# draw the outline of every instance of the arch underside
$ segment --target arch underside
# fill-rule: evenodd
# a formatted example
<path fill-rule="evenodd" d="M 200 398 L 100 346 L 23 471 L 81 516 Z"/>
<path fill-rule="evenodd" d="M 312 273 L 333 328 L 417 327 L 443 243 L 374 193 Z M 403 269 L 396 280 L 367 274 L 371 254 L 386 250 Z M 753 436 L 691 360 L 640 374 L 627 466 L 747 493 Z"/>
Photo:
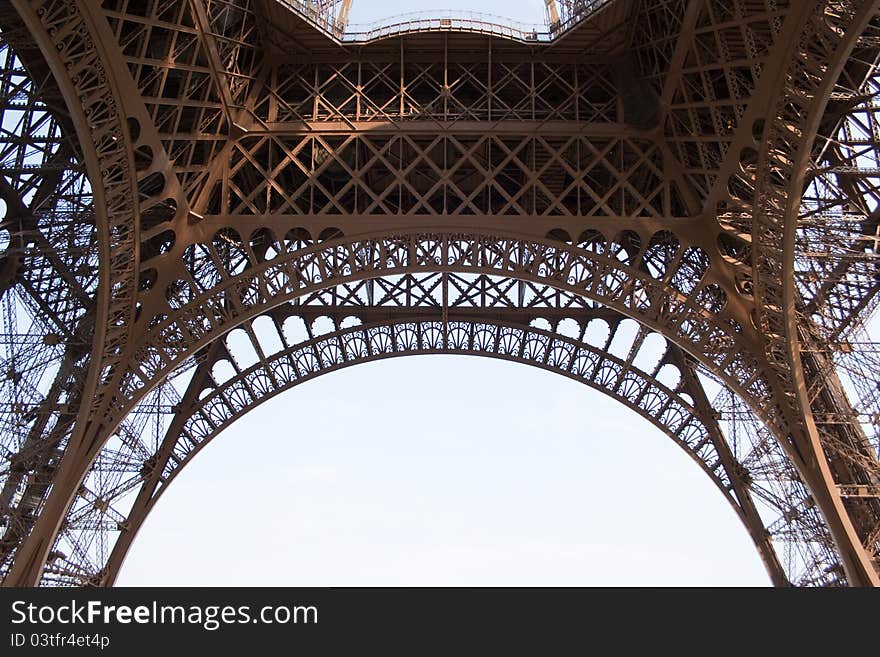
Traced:
<path fill-rule="evenodd" d="M 308 305 L 286 305 L 243 325 L 206 348 L 187 372 L 143 402 L 104 449 L 86 482 L 89 491 L 74 507 L 45 576 L 45 583 L 112 583 L 136 533 L 157 500 L 178 473 L 216 435 L 259 404 L 303 382 L 358 363 L 417 354 L 458 354 L 500 358 L 539 367 L 577 380 L 632 408 L 673 439 L 712 479 L 749 530 L 775 583 L 830 584 L 841 574 L 829 565 L 835 558 L 832 543 L 822 527 L 822 521 L 792 466 L 787 467 L 791 480 L 781 481 L 774 475 L 786 458 L 768 432 L 740 438 L 733 446 L 726 439 L 691 358 L 674 345 L 618 313 L 602 308 L 525 308 L 518 323 L 499 319 L 481 308 L 450 308 L 443 321 L 429 307 L 321 306 L 314 297 Z M 103 545 L 95 540 L 96 518 L 102 516 L 108 537 Z M 148 450 L 136 432 L 161 436 Z M 107 467 L 131 462 L 133 472 L 107 472 Z M 75 545 L 79 558 L 69 558 Z"/>
<path fill-rule="evenodd" d="M 442 49 L 422 54 L 372 44 L 356 54 L 318 38 L 308 58 L 291 38 L 275 39 L 265 20 L 266 1 L 90 4 L 57 0 L 17 1 L 48 31 L 40 45 L 69 70 L 101 70 L 110 85 L 84 74 L 70 85 L 99 105 L 87 121 L 65 105 L 33 40 L 8 7 L 1 26 L 27 65 L 6 64 L 8 99 L 26 88 L 8 74 L 34 80 L 25 113 L 33 124 L 53 121 L 52 139 L 24 145 L 25 123 L 9 141 L 0 194 L 30 238 L 3 253 L 4 319 L 27 317 L 27 328 L 9 330 L 2 385 L 5 456 L 12 465 L 3 472 L 4 572 L 62 479 L 72 500 L 41 579 L 46 584 L 109 584 L 145 515 L 182 466 L 224 428 L 263 400 L 326 372 L 374 359 L 429 353 L 469 354 L 508 359 L 548 369 L 597 388 L 645 416 L 693 456 L 741 516 L 776 583 L 834 585 L 848 582 L 820 506 L 804 484 L 798 416 L 781 412 L 793 399 L 785 373 L 800 371 L 775 343 L 785 333 L 770 317 L 785 305 L 767 296 L 768 262 L 784 249 L 756 229 L 762 124 L 792 52 L 808 63 L 816 45 L 797 42 L 797 2 L 611 1 L 606 15 L 635 21 L 627 35 L 596 20 L 577 27 L 555 51 L 534 50 L 525 61 L 518 45 L 488 38 L 487 60 L 463 61 L 482 48 L 476 35 L 445 34 Z M 868 418 L 880 408 L 870 384 L 879 371 L 861 324 L 876 303 L 877 169 L 865 163 L 876 156 L 875 38 L 869 30 L 833 93 L 814 158 L 801 204 L 794 271 L 800 321 L 808 354 L 813 412 L 841 494 L 869 552 L 880 547 L 880 525 L 872 526 L 877 444 Z M 101 187 L 110 216 L 96 222 L 81 152 L 107 163 Z M 89 422 L 76 422 L 89 373 L 97 382 Z M 99 270 L 112 279 L 113 293 L 103 301 L 96 294 Z M 583 63 L 565 54 L 565 43 L 596 52 Z M 79 455 L 61 462 L 76 425 Z M 90 332 L 102 312 L 110 319 L 99 341 Z M 44 153 L 36 160 L 10 155 L 17 147 Z M 710 401 L 702 385 L 711 378 L 722 388 Z M 305 322 L 305 334 L 290 335 L 293 320 Z M 313 39 L 306 24 L 297 25 L 296 38 Z M 100 49 L 77 48 L 86 34 Z M 717 61 L 701 62 L 718 41 Z M 595 338 L 601 322 L 608 326 L 607 341 Z M 674 367 L 679 381 L 663 383 Z"/>

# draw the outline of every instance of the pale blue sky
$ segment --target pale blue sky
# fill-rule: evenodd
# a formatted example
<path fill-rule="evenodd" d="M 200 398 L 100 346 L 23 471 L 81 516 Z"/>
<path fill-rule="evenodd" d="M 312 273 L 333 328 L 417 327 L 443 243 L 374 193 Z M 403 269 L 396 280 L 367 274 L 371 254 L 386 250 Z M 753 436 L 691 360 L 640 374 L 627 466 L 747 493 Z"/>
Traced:
<path fill-rule="evenodd" d="M 768 585 L 768 578 L 746 533 L 722 495 L 681 449 L 635 413 L 574 381 L 527 366 L 473 357 L 419 356 L 362 365 L 319 378 L 270 401 L 223 434 L 188 466 L 158 505 L 136 542 L 118 581 L 119 585 Z M 390 2 L 354 1 L 351 23 L 366 23 L 399 13 L 442 6 L 501 15 L 529 24 L 543 21 L 543 0 Z"/>
<path fill-rule="evenodd" d="M 678 446 L 632 411 L 575 381 L 525 365 L 465 356 L 419 356 L 370 363 L 323 376 L 268 402 L 222 434 L 187 467 L 156 507 L 135 545 L 118 582 L 126 585 L 767 585 L 763 567 L 738 519 L 711 482 Z"/>
<path fill-rule="evenodd" d="M 440 15 L 449 11 L 469 11 L 486 13 L 509 18 L 517 22 L 539 25 L 544 23 L 544 0 L 507 0 L 503 2 L 496 0 L 486 0 L 482 2 L 463 0 L 425 0 L 401 1 L 353 0 L 350 18 L 351 24 L 364 24 L 406 13 L 426 11 Z"/>

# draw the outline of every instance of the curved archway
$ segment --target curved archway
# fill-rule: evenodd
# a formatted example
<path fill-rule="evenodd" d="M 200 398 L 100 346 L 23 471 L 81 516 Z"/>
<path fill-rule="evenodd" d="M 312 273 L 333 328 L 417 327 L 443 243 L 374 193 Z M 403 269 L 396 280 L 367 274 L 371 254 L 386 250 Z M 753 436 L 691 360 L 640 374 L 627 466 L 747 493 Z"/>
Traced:
<path fill-rule="evenodd" d="M 124 289 L 110 300 L 121 307 L 111 329 L 121 338 L 103 341 L 103 360 L 92 367 L 113 379 L 105 380 L 98 411 L 104 422 L 90 424 L 97 433 L 77 442 L 79 453 L 62 466 L 64 486 L 55 486 L 46 503 L 52 508 L 39 532 L 41 536 L 54 535 L 50 526 L 69 508 L 82 476 L 113 429 L 160 380 L 197 351 L 250 316 L 254 299 L 263 298 L 259 312 L 301 296 L 304 290 L 299 281 L 310 279 L 314 289 L 323 286 L 328 270 L 335 276 L 342 259 L 351 257 L 343 251 L 352 246 L 368 259 L 350 259 L 354 272 L 336 280 L 354 282 L 376 275 L 408 275 L 414 271 L 471 272 L 564 287 L 566 275 L 582 266 L 584 278 L 579 280 L 577 270 L 569 292 L 597 299 L 671 335 L 712 369 L 728 367 L 737 372 L 729 381 L 748 381 L 758 395 L 766 393 L 759 368 L 734 349 L 737 340 L 750 333 L 747 323 L 728 316 L 727 300 L 735 296 L 735 290 L 725 290 L 724 276 L 719 276 L 708 254 L 716 241 L 710 221 L 705 235 L 681 252 L 688 264 L 680 281 L 696 283 L 709 273 L 704 286 L 680 289 L 671 270 L 658 280 L 640 269 L 641 246 L 652 240 L 657 210 L 644 198 L 622 212 L 620 240 L 593 229 L 586 250 L 539 236 L 501 237 L 496 227 L 450 233 L 447 225 L 432 233 L 412 233 L 412 227 L 358 238 L 358 242 L 321 231 L 318 239 L 336 238 L 322 246 L 284 251 L 284 256 L 271 259 L 282 268 L 274 271 L 245 245 L 246 268 L 238 272 L 223 271 L 227 257 L 212 243 L 219 236 L 230 254 L 237 250 L 234 236 L 226 231 L 222 218 L 210 217 L 182 235 L 174 231 L 191 220 L 184 211 L 174 213 L 171 235 L 162 225 L 150 226 L 141 242 L 141 289 L 138 299 L 130 299 Z M 198 290 L 200 308 L 169 309 L 168 302 L 194 293 L 186 272 L 173 265 L 185 262 L 187 248 L 205 246 L 219 276 L 211 291 Z M 175 180 L 154 176 L 162 166 L 141 171 L 144 198 L 175 197 Z M 129 247 L 141 237 L 137 221 L 119 230 L 126 243 L 118 246 L 119 262 L 128 262 Z M 144 111 L 133 117 L 139 129 L 123 128 L 124 141 L 135 142 L 150 128 L 150 117 Z M 149 329 L 146 345 L 122 339 L 122 334 L 134 335 L 128 321 L 130 309 L 141 314 L 136 329 Z M 116 67 L 114 78 L 131 82 L 132 98 L 138 95 L 121 59 L 101 57 L 103 65 Z M 85 30 L 100 35 L 105 44 L 114 42 L 105 25 L 99 21 Z M 656 144 L 648 143 L 648 154 L 636 149 L 638 160 L 658 161 Z M 291 264 L 297 286 L 286 290 L 287 270 Z M 290 218 L 270 217 L 266 223 L 275 230 Z M 590 248 L 602 244 L 611 247 L 607 253 L 590 253 Z M 262 283 L 249 277 L 259 271 L 270 273 Z M 606 218 L 593 217 L 585 223 L 608 225 Z M 525 212 L 513 199 L 504 206 Z M 128 281 L 133 271 L 126 270 L 118 279 Z M 668 178 L 657 183 L 659 190 L 669 185 Z M 89 17 L 77 15 L 70 19 L 88 22 Z M 118 89 L 113 89 L 116 103 L 122 103 Z M 129 154 L 139 144 L 127 143 Z M 115 366 L 122 357 L 129 366 Z M 168 278 L 175 270 L 180 279 Z M 604 206 L 603 212 L 619 214 Z M 294 262 L 299 257 L 312 262 Z M 161 273 L 152 266 L 162 264 Z M 136 205 L 128 203 L 126 213 Z"/>
<path fill-rule="evenodd" d="M 130 372 L 120 392 L 134 401 L 171 369 L 237 325 L 273 308 L 329 287 L 354 286 L 371 279 L 419 274 L 462 274 L 520 281 L 571 297 L 581 297 L 614 310 L 669 338 L 746 398 L 760 413 L 772 393 L 762 377 L 760 364 L 748 355 L 748 347 L 761 341 L 750 323 L 739 321 L 744 307 L 728 300 L 738 295 L 724 291 L 723 277 L 712 273 L 724 264 L 701 247 L 676 248 L 655 278 L 646 266 L 652 236 L 646 226 L 643 233 L 625 229 L 610 239 L 597 230 L 586 231 L 579 243 L 485 231 L 455 232 L 396 231 L 304 244 L 298 239 L 273 240 L 272 259 L 254 250 L 233 229 L 218 229 L 211 242 L 177 247 L 163 257 L 163 276 L 141 297 L 144 338 L 130 360 Z M 118 408 L 123 411 L 131 408 L 131 402 Z"/>
<path fill-rule="evenodd" d="M 663 334 L 671 332 L 661 319 L 671 320 L 674 341 L 720 352 L 700 359 L 717 371 L 717 363 L 738 369 L 745 360 L 729 333 L 738 334 L 724 319 L 724 307 L 715 307 L 715 314 L 702 306 L 708 301 L 690 273 L 680 280 L 689 281 L 686 294 L 672 284 L 679 269 L 694 266 L 694 260 L 681 258 L 654 270 L 663 272 L 660 282 L 632 265 L 652 253 L 649 248 L 643 249 L 636 233 L 628 237 L 629 249 L 618 241 L 605 242 L 601 234 L 587 233 L 584 238 L 587 249 L 556 241 L 486 238 L 472 235 L 415 233 L 407 236 L 396 234 L 384 238 L 347 240 L 342 237 L 315 244 L 293 244 L 293 251 L 273 247 L 277 257 L 269 261 L 254 254 L 249 244 L 234 258 L 219 258 L 216 245 L 205 247 L 208 258 L 180 260 L 182 270 L 192 266 L 215 267 L 216 277 L 200 272 L 199 280 L 215 280 L 215 288 L 195 298 L 169 296 L 186 301 L 175 315 L 154 325 L 146 338 L 164 341 L 156 352 L 139 351 L 136 360 L 146 368 L 156 368 L 144 379 L 156 382 L 191 355 L 202 354 L 223 336 L 260 316 L 331 291 L 334 296 L 347 285 L 362 291 L 368 280 L 408 280 L 421 269 L 442 278 L 460 276 L 474 284 L 521 281 L 538 289 L 536 306 L 521 295 L 505 298 L 508 309 L 525 308 L 535 316 L 548 306 L 557 316 L 576 300 L 581 300 L 581 310 L 598 308 L 594 298 L 606 294 L 611 311 L 621 318 L 628 315 Z M 775 560 L 764 524 L 757 512 L 751 511 L 750 530 L 769 563 Z M 448 297 L 443 304 L 426 293 L 422 299 L 435 316 L 439 310 L 449 321 Z M 666 291 L 668 302 L 659 307 L 647 301 L 663 294 L 642 296 L 643 285 Z M 110 571 L 72 574 L 77 578 L 101 582 Z M 726 471 L 737 472 L 736 481 L 749 478 L 730 460 Z M 220 248 L 238 248 L 230 233 L 226 232 Z M 765 389 L 757 373 L 745 378 L 758 390 Z M 64 576 L 64 564 L 56 564 L 46 570 Z M 125 515 L 118 515 L 115 521 L 123 530 L 129 523 Z M 170 333 L 167 328 L 187 325 L 185 333 Z M 147 396 L 149 389 L 136 390 L 135 399 Z M 711 416 L 708 402 L 704 402 L 703 417 Z M 777 568 L 775 581 L 787 581 Z M 151 470 L 154 466 L 148 460 L 141 469 Z M 99 504 L 106 506 L 108 501 L 98 495 Z M 552 304 L 542 294 L 556 297 Z M 165 354 L 170 353 L 175 360 L 165 361 Z M 576 282 L 591 290 L 588 295 Z M 743 486 L 742 500 L 749 495 Z M 194 317 L 198 324 L 185 324 Z M 111 452 L 119 441 L 111 441 Z M 602 248 L 598 256 L 592 249 Z"/>
<path fill-rule="evenodd" d="M 153 508 L 124 562 L 116 586 L 158 585 L 282 585 L 305 586 L 368 585 L 769 585 L 757 553 L 734 513 L 690 458 L 650 424 L 607 396 L 561 376 L 503 360 L 449 355 L 428 355 L 390 359 L 336 371 L 271 400 L 226 429 L 183 470 Z"/>
<path fill-rule="evenodd" d="M 657 226 L 677 221 L 668 201 L 659 216 L 650 217 L 648 197 L 613 214 L 627 217 L 613 224 L 621 235 L 600 235 L 612 222 L 594 217 L 567 221 L 566 225 L 581 222 L 599 233 L 604 244 L 614 243 L 616 250 L 595 254 L 582 245 L 560 247 L 555 225 L 533 236 L 534 227 L 498 237 L 499 216 L 508 212 L 545 217 L 568 210 L 561 202 L 519 205 L 520 190 L 501 205 L 502 212 L 483 225 L 454 215 L 480 212 L 465 189 L 462 203 L 449 213 L 444 203 L 440 225 L 414 227 L 420 206 L 385 206 L 378 197 L 369 205 L 396 217 L 399 225 L 352 237 L 330 225 L 316 231 L 321 247 L 283 248 L 271 259 L 254 252 L 249 236 L 237 237 L 221 210 L 182 236 L 174 231 L 191 219 L 183 211 L 174 217 L 175 229 L 152 225 L 142 243 L 142 263 L 128 263 L 129 255 L 136 260 L 137 241 L 139 226 L 130 221 L 120 226 L 123 246 L 104 240 L 103 248 L 117 247 L 126 282 L 144 265 L 140 299 L 134 300 L 130 287 L 110 299 L 121 311 L 108 330 L 121 338 L 100 344 L 105 361 L 93 363 L 94 371 L 115 377 L 104 381 L 116 406 L 108 413 L 106 399 L 95 413 L 103 422 L 89 424 L 97 429 L 65 458 L 63 485 L 53 490 L 50 517 L 41 524 L 40 538 L 30 542 L 23 580 L 33 581 L 44 556 L 39 555 L 76 493 L 79 479 L 114 427 L 174 370 L 229 331 L 257 316 L 326 286 L 327 274 L 341 286 L 354 286 L 375 276 L 412 277 L 427 271 L 499 277 L 559 289 L 601 302 L 663 333 L 742 394 L 772 427 L 797 424 L 801 417 L 776 415 L 787 387 L 766 369 L 767 344 L 751 325 L 754 302 L 734 284 L 734 276 L 716 261 L 718 227 L 711 217 L 700 217 L 697 227 L 670 262 L 663 260 L 663 248 L 646 257 Z M 205 279 L 174 265 L 187 263 L 190 249 L 205 248 Z M 240 217 L 279 209 L 250 203 L 261 190 L 246 183 Z M 148 330 L 146 342 L 136 346 L 122 338 L 132 335 L 128 319 L 136 308 L 142 313 L 139 327 Z M 138 192 L 150 197 L 169 182 L 144 170 Z M 318 213 L 345 213 L 347 206 L 340 200 L 319 203 Z M 292 228 L 290 216 L 266 219 L 269 230 Z M 150 154 L 141 150 L 133 155 L 135 167 Z M 656 144 L 649 139 L 652 163 L 658 162 Z M 121 133 L 134 141 L 136 131 L 129 127 Z M 123 58 L 118 58 L 123 78 L 128 79 Z M 567 279 L 576 265 L 585 273 Z M 432 199 L 424 197 L 419 204 L 427 211 Z M 637 148 L 636 158 L 645 161 L 646 152 Z M 525 167 L 539 179 L 541 170 Z M 655 257 L 669 268 L 656 268 Z M 835 511 L 820 500 L 823 511 Z M 128 155 L 138 144 L 128 143 Z M 148 267 L 161 264 L 162 273 Z M 737 341 L 749 343 L 739 351 Z"/>
<path fill-rule="evenodd" d="M 558 373 L 600 390 L 642 415 L 690 451 L 722 488 L 729 488 L 729 480 L 717 470 L 721 465 L 691 396 L 696 393 L 685 384 L 666 385 L 654 377 L 664 366 L 683 367 L 686 363 L 679 350 L 671 348 L 656 351 L 656 372 L 641 371 L 633 362 L 638 348 L 648 334 L 642 333 L 627 342 L 627 356 L 619 357 L 582 339 L 563 336 L 554 330 L 497 320 L 453 316 L 445 322 L 402 316 L 333 330 L 271 353 L 264 352 L 261 361 L 242 369 L 235 368 L 228 378 L 217 377 L 212 366 L 230 352 L 223 346 L 206 356 L 200 365 L 212 373 L 198 397 L 177 413 L 181 434 L 199 449 L 227 426 L 263 402 L 303 382 L 336 370 L 374 360 L 420 354 L 441 354 L 477 355 L 523 363 Z M 176 468 L 182 467 L 194 453 L 195 449 L 183 458 L 178 453 Z M 607 314 L 615 326 L 606 342 L 611 340 L 621 319 Z M 602 316 L 588 321 L 607 322 Z M 716 464 L 716 470 L 708 469 L 709 464 Z M 581 333 L 589 331 L 587 323 Z"/>
<path fill-rule="evenodd" d="M 216 341 L 202 356 L 157 451 L 146 459 L 137 481 L 144 481 L 129 513 L 117 521 L 124 530 L 105 564 L 96 564 L 100 583 L 112 583 L 140 526 L 164 491 L 186 464 L 222 430 L 265 401 L 301 383 L 333 371 L 364 362 L 416 354 L 469 354 L 520 362 L 558 373 L 601 391 L 645 417 L 687 451 L 716 484 L 748 529 L 775 583 L 788 581 L 768 539 L 742 473 L 746 469 L 735 459 L 709 409 L 708 398 L 680 349 L 644 329 L 628 330 L 630 322 L 617 313 L 602 309 L 534 310 L 518 324 L 459 309 L 447 316 L 446 322 L 412 315 L 412 311 L 373 311 L 362 308 L 336 309 L 333 318 L 322 314 L 322 309 L 288 305 L 273 312 L 265 333 L 255 327 L 267 315 L 245 324 L 241 339 L 252 344 L 258 356 L 251 366 L 241 366 L 242 344 L 232 351 L 226 343 L 234 337 Z M 305 321 L 302 341 L 290 340 L 289 320 Z M 113 496 L 101 495 L 105 506 L 114 503 Z M 317 326 L 324 325 L 326 333 L 314 334 Z M 120 485 L 117 496 L 128 490 Z M 113 440 L 112 451 L 121 447 Z"/>
<path fill-rule="evenodd" d="M 609 311 L 635 319 L 676 343 L 687 345 L 692 356 L 724 380 L 748 380 L 750 388 L 769 394 L 756 366 L 743 377 L 725 373 L 725 367 L 742 376 L 743 363 L 749 363 L 732 336 L 740 336 L 741 325 L 724 317 L 726 305 L 713 306 L 715 296 L 702 294 L 704 284 L 696 283 L 690 271 L 681 278 L 687 293 L 674 286 L 676 272 L 700 262 L 699 253 L 664 268 L 661 282 L 651 278 L 643 269 L 632 266 L 647 254 L 636 232 L 626 237 L 629 250 L 619 241 L 611 241 L 612 247 L 598 255 L 587 249 L 549 239 L 529 240 L 462 234 L 394 234 L 381 238 L 335 239 L 310 245 L 293 244 L 293 250 L 274 249 L 279 257 L 268 261 L 255 256 L 249 245 L 240 250 L 230 233 L 224 231 L 221 248 L 238 249 L 236 258 L 218 257 L 215 244 L 207 248 L 208 257 L 197 264 L 202 267 L 214 266 L 218 275 L 198 278 L 216 281 L 212 289 L 194 298 L 169 296 L 183 300 L 180 310 L 153 325 L 145 337 L 153 346 L 137 351 L 134 363 L 153 387 L 173 370 L 246 322 L 306 298 L 349 286 L 360 289 L 368 280 L 412 281 L 412 275 L 422 272 L 443 278 L 461 276 L 472 283 L 502 280 L 510 284 L 523 283 L 540 289 L 538 308 L 549 305 L 559 311 L 559 299 L 567 303 L 575 299 L 588 300 L 582 307 L 595 309 L 598 302 L 608 300 Z M 749 527 L 757 544 L 774 560 L 768 532 L 757 512 L 752 512 Z M 64 564 L 50 564 L 45 572 L 92 582 L 103 583 L 106 572 L 65 573 Z M 150 386 L 119 391 L 132 397 L 124 408 L 132 409 L 151 392 Z M 427 312 L 449 317 L 448 301 L 440 303 L 428 294 L 423 299 L 430 307 Z M 528 307 L 525 297 L 507 298 L 508 308 Z M 586 234 L 588 247 L 603 243 L 601 234 Z M 730 461 L 728 471 L 738 472 L 737 481 L 750 477 Z M 70 507 L 74 516 L 88 516 L 87 509 Z M 123 530 L 129 521 L 118 513 L 115 521 Z M 106 507 L 108 501 L 98 495 L 91 504 Z M 194 259 L 181 259 L 179 270 L 193 265 Z M 753 395 L 744 395 L 756 408 L 762 408 Z M 542 294 L 554 295 L 557 301 L 550 305 Z M 707 401 L 702 416 L 712 416 Z M 777 569 L 777 582 L 787 581 Z M 111 441 L 111 452 L 119 444 Z M 136 377 L 126 380 L 131 387 Z M 141 470 L 153 467 L 145 462 Z"/>

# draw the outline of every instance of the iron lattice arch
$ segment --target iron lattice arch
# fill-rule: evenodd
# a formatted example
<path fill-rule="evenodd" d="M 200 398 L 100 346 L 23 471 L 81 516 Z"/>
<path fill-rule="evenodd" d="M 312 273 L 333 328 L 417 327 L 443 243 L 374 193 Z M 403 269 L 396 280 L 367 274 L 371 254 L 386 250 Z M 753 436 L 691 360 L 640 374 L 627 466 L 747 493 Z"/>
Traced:
<path fill-rule="evenodd" d="M 316 376 L 363 362 L 405 355 L 451 353 L 507 359 L 560 373 L 605 393 L 646 418 L 688 452 L 742 519 L 775 585 L 877 585 L 880 524 L 878 352 L 868 330 L 878 294 L 878 62 L 880 18 L 876 1 L 615 0 L 549 3 L 547 28 L 530 33 L 481 22 L 402 22 L 373 34 L 346 29 L 350 2 L 309 3 L 274 0 L 14 0 L 0 9 L 0 209 L 0 287 L 3 323 L 0 411 L 2 430 L 0 571 L 5 584 L 111 585 L 146 515 L 184 466 L 224 428 L 264 401 Z"/>

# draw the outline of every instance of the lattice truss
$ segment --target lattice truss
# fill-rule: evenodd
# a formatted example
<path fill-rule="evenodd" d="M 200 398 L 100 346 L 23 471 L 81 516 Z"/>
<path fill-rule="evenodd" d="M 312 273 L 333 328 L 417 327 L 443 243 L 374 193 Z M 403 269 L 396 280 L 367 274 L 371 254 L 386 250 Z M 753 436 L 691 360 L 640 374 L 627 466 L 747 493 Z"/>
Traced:
<path fill-rule="evenodd" d="M 533 51 L 503 39 L 445 33 L 404 37 L 346 48 L 273 0 L 107 0 L 101 4 L 19 0 L 1 11 L 0 156 L 2 335 L 0 378 L 2 529 L 0 572 L 15 574 L 12 561 L 41 534 L 48 543 L 48 562 L 28 577 L 48 585 L 111 584 L 142 522 L 179 471 L 224 428 L 262 402 L 316 376 L 362 362 L 410 354 L 451 353 L 503 358 L 558 372 L 608 394 L 647 418 L 685 450 L 716 484 L 748 529 L 775 584 L 836 586 L 869 581 L 852 566 L 853 549 L 876 561 L 880 545 L 878 442 L 880 351 L 869 330 L 878 290 L 878 24 L 875 3 L 693 0 L 556 3 L 561 21 L 578 18 L 563 39 Z M 833 477 L 831 493 L 803 453 L 813 435 Z M 310 3 L 320 27 L 345 15 L 348 2 Z M 55 499 L 67 499 L 59 532 L 42 533 Z M 859 545 L 842 547 L 834 509 L 853 527 Z M 87 109 L 63 102 L 64 89 L 75 90 Z M 55 80 L 49 70 L 82 72 Z"/>
<path fill-rule="evenodd" d="M 352 0 L 280 0 L 306 17 L 315 24 L 325 29 L 332 34 L 340 36 L 346 31 Z"/>
<path fill-rule="evenodd" d="M 2 466 L 2 544 L 3 563 L 8 566 L 9 550 L 25 535 L 47 489 L 64 447 L 78 406 L 92 340 L 94 321 L 94 300 L 97 284 L 97 248 L 90 185 L 76 159 L 76 146 L 62 100 L 48 72 L 39 60 L 28 71 L 6 41 L 0 45 L 0 195 L 2 251 L 0 258 L 3 324 L 0 391 L 0 414 Z"/>
<path fill-rule="evenodd" d="M 591 13 L 609 0 L 545 0 L 546 20 L 549 30 L 554 33 L 560 33 L 587 17 Z"/>

